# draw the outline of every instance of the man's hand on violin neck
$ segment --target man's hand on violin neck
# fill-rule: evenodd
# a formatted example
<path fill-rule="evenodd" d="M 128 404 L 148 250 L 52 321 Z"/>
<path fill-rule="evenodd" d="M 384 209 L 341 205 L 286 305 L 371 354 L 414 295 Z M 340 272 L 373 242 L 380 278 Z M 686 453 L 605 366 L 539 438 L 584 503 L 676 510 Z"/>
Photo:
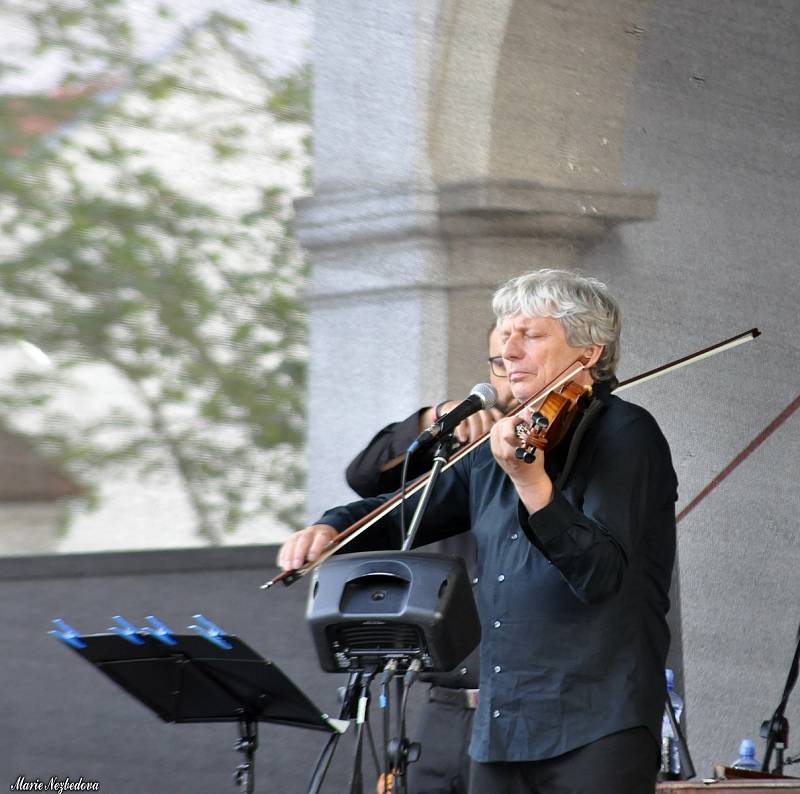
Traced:
<path fill-rule="evenodd" d="M 544 469 L 544 452 L 537 449 L 533 463 L 528 464 L 518 458 L 515 451 L 521 445 L 516 429 L 520 419 L 513 416 L 501 420 L 495 424 L 491 431 L 490 441 L 492 453 L 499 466 L 507 473 L 515 487 L 521 500 L 529 513 L 533 513 L 546 506 L 552 499 L 553 489 L 552 482 Z"/>
<path fill-rule="evenodd" d="M 313 562 L 318 558 L 322 550 L 338 533 L 332 526 L 321 524 L 316 524 L 294 533 L 281 547 L 277 556 L 277 564 L 284 570 L 295 570 L 301 567 L 306 561 Z"/>

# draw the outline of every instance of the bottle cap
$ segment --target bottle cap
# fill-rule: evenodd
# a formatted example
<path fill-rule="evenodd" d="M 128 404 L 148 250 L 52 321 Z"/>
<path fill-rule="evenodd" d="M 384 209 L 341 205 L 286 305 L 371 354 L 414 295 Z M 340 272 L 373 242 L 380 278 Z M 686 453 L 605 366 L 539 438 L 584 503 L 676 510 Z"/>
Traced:
<path fill-rule="evenodd" d="M 674 675 L 673 670 L 669 668 L 665 668 L 666 684 L 668 690 L 672 690 L 674 685 Z"/>
<path fill-rule="evenodd" d="M 746 757 L 755 758 L 755 746 L 752 740 L 748 739 L 742 739 L 739 749 L 739 753 L 740 757 Z"/>

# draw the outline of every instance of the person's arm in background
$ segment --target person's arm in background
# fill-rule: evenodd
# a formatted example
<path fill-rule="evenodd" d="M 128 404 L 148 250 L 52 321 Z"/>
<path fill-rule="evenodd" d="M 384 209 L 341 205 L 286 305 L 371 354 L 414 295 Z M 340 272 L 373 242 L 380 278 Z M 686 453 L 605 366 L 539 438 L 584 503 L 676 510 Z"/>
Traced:
<path fill-rule="evenodd" d="M 353 459 L 346 469 L 346 479 L 349 486 L 361 497 L 368 497 L 396 491 L 400 488 L 402 464 L 407 448 L 427 425 L 423 423 L 430 418 L 429 424 L 433 422 L 433 408 L 424 408 L 415 412 L 401 422 L 391 423 L 378 432 L 362 451 Z M 414 454 L 409 464 L 408 477 L 409 482 L 428 471 L 432 464 L 432 453 L 428 450 L 422 450 Z"/>
<path fill-rule="evenodd" d="M 420 433 L 457 405 L 458 401 L 447 401 L 434 407 L 422 408 L 400 422 L 389 424 L 378 433 L 347 467 L 346 478 L 349 486 L 361 497 L 375 496 L 399 490 L 401 484 L 402 466 L 406 451 Z M 470 443 L 488 432 L 496 421 L 503 416 L 498 409 L 480 411 L 469 417 L 456 428 L 455 435 L 460 443 Z M 430 470 L 432 463 L 433 448 L 415 452 L 409 463 L 406 482 L 410 482 Z"/>

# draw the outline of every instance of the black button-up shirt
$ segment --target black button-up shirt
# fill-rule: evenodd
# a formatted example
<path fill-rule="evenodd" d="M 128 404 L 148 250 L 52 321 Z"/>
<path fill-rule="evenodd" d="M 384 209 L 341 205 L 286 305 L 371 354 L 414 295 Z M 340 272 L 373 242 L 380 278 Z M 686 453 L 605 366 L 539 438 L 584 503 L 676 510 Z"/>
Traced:
<path fill-rule="evenodd" d="M 579 426 L 568 450 L 564 444 L 546 457 L 546 470 L 557 485 L 550 505 L 528 516 L 507 474 L 495 463 L 487 442 L 443 473 L 428 507 L 418 539 L 421 543 L 443 538 L 469 523 L 477 543 L 479 571 L 476 595 L 482 625 L 480 694 L 469 755 L 481 762 L 540 760 L 553 757 L 623 729 L 645 725 L 658 743 L 665 698 L 664 665 L 670 639 L 665 615 L 675 548 L 676 480 L 667 443 L 649 412 L 612 396 L 598 385 L 599 409 L 585 427 Z M 370 510 L 381 500 L 377 497 L 334 509 L 319 520 L 342 530 Z M 398 511 L 391 512 L 386 521 L 395 523 Z"/>

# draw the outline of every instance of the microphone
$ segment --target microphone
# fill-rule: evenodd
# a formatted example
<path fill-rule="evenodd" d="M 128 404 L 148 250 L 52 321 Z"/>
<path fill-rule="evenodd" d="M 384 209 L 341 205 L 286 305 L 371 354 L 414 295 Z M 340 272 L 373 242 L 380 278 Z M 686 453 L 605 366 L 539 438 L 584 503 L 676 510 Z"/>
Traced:
<path fill-rule="evenodd" d="M 422 432 L 408 448 L 407 455 L 436 441 L 440 436 L 448 434 L 465 419 L 480 410 L 492 408 L 495 404 L 498 396 L 494 387 L 488 383 L 478 383 L 473 388 L 468 397 L 446 414 Z"/>

